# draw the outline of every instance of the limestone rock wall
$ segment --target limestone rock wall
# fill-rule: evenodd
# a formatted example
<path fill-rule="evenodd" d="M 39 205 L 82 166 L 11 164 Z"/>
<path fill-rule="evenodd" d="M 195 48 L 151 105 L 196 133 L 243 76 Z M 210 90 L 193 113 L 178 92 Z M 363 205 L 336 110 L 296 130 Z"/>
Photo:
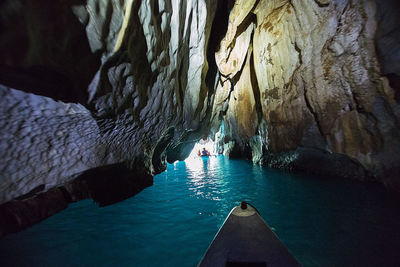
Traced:
<path fill-rule="evenodd" d="M 169 162 L 185 158 L 197 140 L 206 135 L 208 129 L 200 126 L 209 122 L 212 105 L 212 86 L 207 86 L 206 77 L 212 85 L 216 75 L 215 63 L 211 64 L 213 71 L 208 71 L 209 66 L 206 55 L 216 13 L 226 9 L 227 1 L 167 1 L 81 1 L 65 6 L 62 14 L 75 17 L 80 33 L 85 33 L 86 42 L 73 44 L 77 47 L 90 47 L 89 55 L 98 55 L 101 59 L 97 74 L 88 71 L 80 74 L 92 80 L 88 86 L 87 103 L 77 104 L 58 102 L 50 98 L 28 93 L 36 91 L 23 85 L 25 93 L 6 86 L 0 86 L 1 112 L 0 144 L 2 160 L 0 164 L 0 234 L 20 229 L 38 221 L 66 207 L 66 203 L 90 197 L 102 205 L 107 205 L 131 196 L 152 183 L 152 176 L 164 170 L 166 166 L 167 154 Z M 19 68 L 25 65 L 17 60 L 3 61 L 8 70 L 12 63 Z M 61 204 L 43 211 L 47 200 Z M 23 8 L 30 5 L 22 0 L 17 11 L 31 13 Z M 80 57 L 70 56 L 78 65 Z M 31 213 L 25 215 L 31 206 Z"/>
<path fill-rule="evenodd" d="M 43 191 L 71 180 L 86 170 L 100 166 L 124 162 L 131 166 L 142 165 L 145 173 L 153 174 L 164 170 L 168 152 L 172 161 L 184 158 L 201 134 L 207 134 L 199 125 L 209 117 L 207 110 L 211 109 L 211 97 L 205 82 L 208 66 L 206 58 L 206 51 L 215 11 L 219 6 L 211 1 L 175 2 L 177 1 L 90 1 L 69 6 L 70 11 L 84 26 L 92 53 L 101 52 L 103 63 L 89 86 L 89 102 L 87 106 L 57 102 L 52 99 L 24 93 L 2 86 L 2 112 L 7 118 L 2 120 L 2 133 L 3 157 L 0 204 L 29 192 L 42 184 Z"/>
<path fill-rule="evenodd" d="M 398 175 L 399 157 L 396 152 L 399 147 L 399 106 L 379 63 L 375 45 L 377 29 L 377 7 L 374 1 L 288 1 L 284 0 L 262 1 L 237 1 L 230 15 L 230 25 L 216 55 L 221 78 L 217 88 L 213 112 L 213 126 L 218 129 L 218 122 L 224 121 L 227 136 L 226 141 L 235 142 L 235 148 L 227 153 L 247 154 L 254 150 L 253 157 L 265 164 L 273 166 L 307 170 L 312 172 L 352 177 L 380 179 L 391 185 Z M 339 168 L 320 168 L 322 161 L 335 162 Z M 386 66 L 395 64 L 391 61 Z"/>
<path fill-rule="evenodd" d="M 100 164 L 99 160 L 106 156 L 104 145 L 106 141 L 101 139 L 99 128 L 88 110 L 79 104 L 67 104 L 47 98 L 0 86 L 0 96 L 2 100 L 1 114 L 7 115 L 7 119 L 1 119 L 1 135 L 0 152 L 1 158 L 0 203 L 6 202 L 25 194 L 39 187 L 43 190 L 65 183 L 87 169 L 95 167 Z"/>
<path fill-rule="evenodd" d="M 129 158 L 139 157 L 144 160 L 151 172 L 156 173 L 164 170 L 166 156 L 169 155 L 169 162 L 184 158 L 202 134 L 206 134 L 206 129 L 200 127 L 202 123 L 207 124 L 211 106 L 211 95 L 205 81 L 208 68 L 206 52 L 214 15 L 217 5 L 214 1 L 199 1 L 183 2 L 169 1 L 135 1 L 126 9 L 124 21 L 127 21 L 120 30 L 114 53 L 106 59 L 89 87 L 89 104 L 95 116 L 101 120 L 121 121 L 130 129 L 128 138 L 116 150 L 126 154 L 125 147 L 131 146 Z M 117 137 L 121 131 L 113 131 Z"/>

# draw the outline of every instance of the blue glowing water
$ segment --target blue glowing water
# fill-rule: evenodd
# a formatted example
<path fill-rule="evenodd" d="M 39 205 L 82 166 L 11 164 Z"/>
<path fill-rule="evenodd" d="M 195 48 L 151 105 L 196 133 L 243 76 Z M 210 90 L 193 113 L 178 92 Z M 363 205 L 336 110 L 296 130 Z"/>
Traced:
<path fill-rule="evenodd" d="M 196 266 L 230 210 L 242 200 L 247 200 L 257 207 L 263 217 L 303 266 L 400 266 L 400 198 L 398 194 L 389 192 L 380 185 L 363 183 L 353 181 L 296 175 L 284 173 L 253 165 L 249 162 L 241 160 L 229 160 L 221 156 L 174 163 L 168 166 L 167 171 L 155 177 L 153 185 L 132 198 L 108 207 L 100 208 L 90 200 L 72 204 L 64 211 L 23 232 L 9 235 L 0 240 L 0 266 Z"/>

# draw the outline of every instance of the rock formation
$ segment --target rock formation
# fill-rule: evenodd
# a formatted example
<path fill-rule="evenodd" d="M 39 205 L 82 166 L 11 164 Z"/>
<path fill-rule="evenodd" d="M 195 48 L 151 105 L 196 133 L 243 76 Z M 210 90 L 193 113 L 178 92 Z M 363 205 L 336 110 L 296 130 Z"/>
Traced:
<path fill-rule="evenodd" d="M 382 74 L 381 65 L 386 66 L 395 62 L 379 64 L 375 44 L 377 32 L 376 5 L 373 1 L 282 1 L 237 1 L 230 14 L 228 30 L 216 55 L 221 76 L 217 87 L 213 118 L 224 123 L 231 145 L 226 153 L 248 154 L 248 150 L 253 151 L 253 159 L 268 165 L 303 170 L 320 174 L 330 174 L 362 179 L 368 178 L 381 180 L 389 186 L 397 183 L 399 157 L 396 152 L 399 146 L 399 107 L 387 78 Z M 391 43 L 382 42 L 381 46 L 390 44 L 393 51 L 398 51 L 398 39 L 391 37 Z M 394 73 L 398 73 L 395 66 L 390 66 Z M 389 3 L 383 8 L 388 9 Z"/>
<path fill-rule="evenodd" d="M 111 204 L 131 196 L 152 183 L 152 176 L 165 170 L 167 161 L 183 160 L 200 138 L 219 134 L 219 143 L 226 155 L 250 158 L 255 162 L 274 167 L 352 178 L 377 180 L 400 191 L 400 157 L 396 152 L 400 149 L 399 106 L 400 48 L 397 13 L 392 12 L 398 3 L 388 0 L 380 3 L 369 0 L 229 0 L 157 1 L 149 0 L 53 1 L 50 5 L 45 1 L 7 0 L 0 4 L 0 24 L 2 39 L 0 46 L 0 137 L 1 170 L 0 183 L 0 235 L 27 227 L 65 208 L 69 202 L 91 197 L 101 205 Z"/>

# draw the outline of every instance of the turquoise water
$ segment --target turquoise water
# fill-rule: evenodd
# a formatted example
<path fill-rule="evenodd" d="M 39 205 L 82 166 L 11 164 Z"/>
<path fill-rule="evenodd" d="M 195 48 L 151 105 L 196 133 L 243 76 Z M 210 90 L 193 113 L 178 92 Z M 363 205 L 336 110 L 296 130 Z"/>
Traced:
<path fill-rule="evenodd" d="M 0 240 L 0 266 L 196 266 L 232 207 L 242 200 L 247 200 L 257 207 L 263 217 L 303 266 L 400 266 L 400 195 L 386 190 L 378 184 L 361 183 L 353 181 L 304 176 L 284 173 L 253 165 L 249 161 L 227 159 L 220 156 L 175 163 L 168 165 L 167 171 L 154 177 L 154 186 L 148 188 L 132 198 L 108 207 L 100 208 L 90 200 L 71 204 L 68 209 L 22 232 L 9 235 Z"/>

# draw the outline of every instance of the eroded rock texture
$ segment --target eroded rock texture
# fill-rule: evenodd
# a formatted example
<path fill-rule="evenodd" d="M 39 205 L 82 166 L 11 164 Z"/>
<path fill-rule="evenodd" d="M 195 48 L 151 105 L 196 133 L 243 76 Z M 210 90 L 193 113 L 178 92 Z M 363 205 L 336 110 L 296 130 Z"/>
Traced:
<path fill-rule="evenodd" d="M 396 152 L 399 147 L 399 107 L 394 93 L 382 71 L 382 65 L 395 70 L 394 62 L 379 64 L 375 45 L 377 29 L 377 8 L 374 1 L 281 1 L 237 1 L 230 15 L 230 26 L 221 46 L 222 52 L 215 53 L 218 60 L 221 76 L 216 92 L 213 119 L 223 121 L 230 140 L 234 143 L 226 153 L 247 154 L 253 150 L 253 158 L 271 166 L 306 170 L 315 173 L 336 175 L 363 179 L 367 177 L 381 180 L 389 185 L 397 185 L 399 158 Z M 395 56 L 398 52 L 392 37 L 390 45 Z"/>
<path fill-rule="evenodd" d="M 362 179 L 369 178 L 378 180 L 393 188 L 399 188 L 399 134 L 398 78 L 400 74 L 397 61 L 400 50 L 394 1 L 376 4 L 373 0 L 291 0 L 246 0 L 229 1 L 195 0 L 191 1 L 151 0 L 53 1 L 50 5 L 45 1 L 12 0 L 0 2 L 0 84 L 0 138 L 0 235 L 26 227 L 64 208 L 71 202 L 90 197 L 102 205 L 111 204 L 131 196 L 152 183 L 152 176 L 164 170 L 168 161 L 183 160 L 201 137 L 216 137 L 221 151 L 230 156 L 252 158 L 254 162 L 276 167 Z"/>
<path fill-rule="evenodd" d="M 61 29 L 84 32 L 88 39 L 80 44 L 78 39 L 61 41 L 55 40 L 54 47 L 64 44 L 78 50 L 83 47 L 89 48 L 88 56 L 99 54 L 102 62 L 97 73 L 83 71 L 73 79 L 83 75 L 91 80 L 90 85 L 79 87 L 84 91 L 88 90 L 87 97 L 88 103 L 77 101 L 85 105 L 57 102 L 49 98 L 22 92 L 1 86 L 1 158 L 0 201 L 2 213 L 0 227 L 9 231 L 24 227 L 56 212 L 57 208 L 44 212 L 39 208 L 44 205 L 47 194 L 53 194 L 51 201 L 56 197 L 63 208 L 69 202 L 91 197 L 102 205 L 110 204 L 133 195 L 145 187 L 152 184 L 152 175 L 165 170 L 167 154 L 169 162 L 185 158 L 197 140 L 207 132 L 200 125 L 210 117 L 213 78 L 217 71 L 214 63 L 213 71 L 208 71 L 206 53 L 213 26 L 215 12 L 227 10 L 225 2 L 203 1 L 193 1 L 78 1 L 64 7 L 59 19 L 74 16 L 79 29 L 72 25 L 64 25 Z M 50 12 L 51 7 L 39 6 L 33 11 L 26 10 L 30 5 L 29 1 L 6 2 L 2 5 L 21 13 L 35 14 L 43 10 Z M 11 64 L 26 67 L 21 62 L 26 59 L 22 54 L 21 61 L 4 59 L 6 76 Z M 57 50 L 61 57 L 71 57 L 80 68 L 89 67 L 79 61 L 81 56 L 67 55 Z M 46 59 L 52 59 L 52 55 L 28 46 L 35 53 Z M 37 93 L 32 87 L 21 84 L 23 91 Z M 28 220 L 23 214 L 29 207 L 33 207 Z M 3 35 L 13 38 L 12 28 Z M 30 29 L 22 32 L 21 36 L 30 36 Z M 13 24 L 4 16 L 3 24 L 8 25 Z M 211 86 L 207 86 L 205 80 L 208 72 Z M 54 193 L 54 188 L 59 188 L 63 194 Z M 104 168 L 113 170 L 104 175 Z M 52 92 L 40 94 L 53 97 Z M 38 22 L 39 26 L 45 27 L 42 22 Z M 57 91 L 59 87 L 55 86 L 52 90 Z M 27 65 L 40 64 L 36 62 Z"/>

